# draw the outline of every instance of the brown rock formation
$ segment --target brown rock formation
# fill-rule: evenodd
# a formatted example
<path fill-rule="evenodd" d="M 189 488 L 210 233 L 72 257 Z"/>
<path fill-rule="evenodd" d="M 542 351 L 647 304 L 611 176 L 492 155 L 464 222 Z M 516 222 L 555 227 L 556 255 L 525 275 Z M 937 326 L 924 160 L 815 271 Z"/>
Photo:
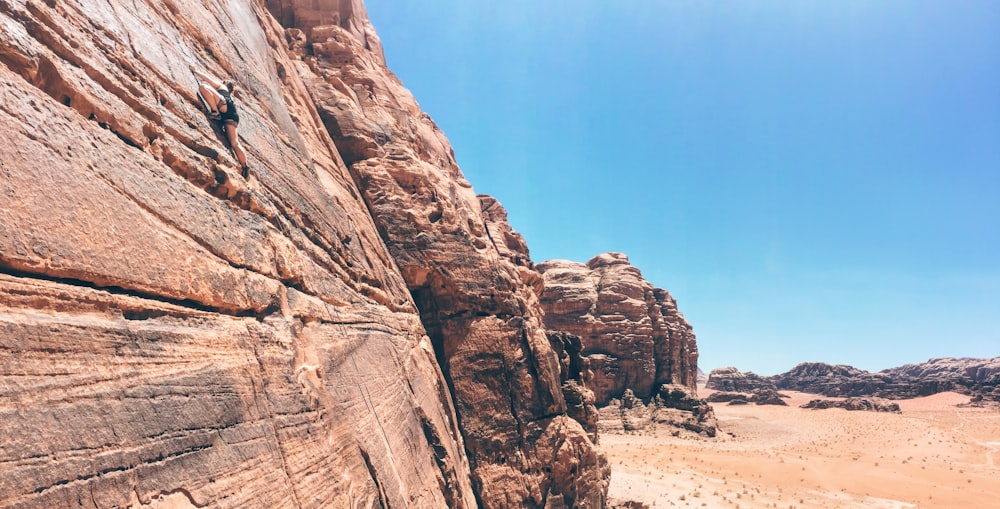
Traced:
<path fill-rule="evenodd" d="M 630 265 L 626 256 L 619 253 L 607 253 L 593 258 L 586 264 L 557 260 L 542 262 L 536 266 L 544 277 L 544 293 L 541 300 L 545 311 L 545 324 L 551 329 L 566 331 L 581 338 L 584 356 L 588 359 L 593 376 L 587 384 L 594 392 L 599 406 L 621 397 L 628 388 L 640 399 L 648 400 L 656 394 L 662 384 L 682 385 L 694 391 L 697 383 L 697 349 L 692 328 L 677 309 L 675 300 L 664 290 L 655 288 L 642 277 L 638 269 Z"/>
<path fill-rule="evenodd" d="M 954 390 L 971 396 L 979 400 L 1000 402 L 1000 357 L 983 359 L 969 358 L 935 358 L 923 363 L 906 365 L 881 371 L 880 374 L 889 376 L 897 386 L 909 382 L 921 395 L 948 390 Z"/>
<path fill-rule="evenodd" d="M 606 432 L 631 432 L 645 430 L 656 424 L 661 424 L 676 428 L 673 434 L 678 435 L 684 430 L 709 437 L 716 437 L 718 425 L 712 408 L 705 400 L 697 398 L 686 386 L 664 384 L 656 396 L 647 403 L 635 396 L 630 389 L 626 389 L 621 399 L 613 399 L 606 405 L 599 409 L 599 428 Z"/>
<path fill-rule="evenodd" d="M 111 507 L 168 501 L 179 507 L 475 506 L 470 471 L 445 383 L 406 285 L 322 124 L 286 50 L 283 31 L 256 3 L 206 4 L 186 1 L 97 3 L 69 2 L 0 2 L 0 126 L 6 135 L 0 145 L 0 449 L 0 507 Z M 199 110 L 190 63 L 238 81 L 242 136 L 250 155 L 253 178 L 243 181 L 220 135 Z"/>
<path fill-rule="evenodd" d="M 706 382 L 706 388 L 719 391 L 733 392 L 750 393 L 760 390 L 775 390 L 775 384 L 767 377 L 763 377 L 752 372 L 741 372 L 735 367 L 714 368 L 710 373 Z"/>
<path fill-rule="evenodd" d="M 456 164 L 448 141 L 384 64 L 384 58 L 361 11 L 353 6 L 349 21 L 341 9 L 339 23 L 322 26 L 310 12 L 315 2 L 271 2 L 289 27 L 289 49 L 303 58 L 295 68 L 309 87 L 323 121 L 346 164 L 415 301 L 453 396 L 478 498 L 483 507 L 603 507 L 610 470 L 580 422 L 568 417 L 560 363 L 543 328 L 537 294 L 541 289 L 541 278 L 534 272 L 523 241 L 507 226 L 501 206 L 488 197 L 477 197 Z M 573 405 L 586 406 L 586 395 Z M 344 6 L 351 2 L 318 2 Z"/>
<path fill-rule="evenodd" d="M 758 405 L 765 405 L 788 406 L 783 398 L 789 397 L 779 393 L 773 389 L 764 388 L 756 390 L 751 394 L 736 392 L 716 392 L 709 395 L 706 399 L 707 402 L 714 403 L 718 403 L 725 402 L 731 405 L 744 405 L 752 402 Z"/>
<path fill-rule="evenodd" d="M 816 362 L 802 363 L 787 372 L 770 378 L 779 388 L 838 397 L 860 397 L 873 396 L 896 399 L 905 399 L 925 396 L 945 391 L 954 391 L 987 400 L 1000 401 L 1000 358 L 986 359 L 958 358 L 937 358 L 921 364 L 910 364 L 873 373 L 846 365 L 832 365 Z"/>
<path fill-rule="evenodd" d="M 476 196 L 455 164 L 448 142 L 384 65 L 381 47 L 359 0 L 267 1 L 267 7 L 294 29 L 284 31 L 259 3 L 205 4 L 188 0 L 101 4 L 70 2 L 0 2 L 0 124 L 6 135 L 0 146 L 0 434 L 0 507 L 115 506 L 166 503 L 179 507 L 603 507 L 610 470 L 593 443 L 593 398 L 581 385 L 571 342 L 552 341 L 541 322 L 541 277 L 534 271 L 525 246 L 493 199 Z M 243 143 L 249 154 L 252 177 L 244 181 L 217 128 L 200 112 L 191 63 L 237 81 Z"/>
<path fill-rule="evenodd" d="M 882 398 L 873 397 L 869 398 L 863 398 L 854 397 L 841 400 L 833 400 L 815 399 L 801 406 L 801 408 L 814 409 L 818 409 L 841 408 L 850 411 L 866 411 L 883 412 L 900 413 L 900 408 L 898 403 Z"/>

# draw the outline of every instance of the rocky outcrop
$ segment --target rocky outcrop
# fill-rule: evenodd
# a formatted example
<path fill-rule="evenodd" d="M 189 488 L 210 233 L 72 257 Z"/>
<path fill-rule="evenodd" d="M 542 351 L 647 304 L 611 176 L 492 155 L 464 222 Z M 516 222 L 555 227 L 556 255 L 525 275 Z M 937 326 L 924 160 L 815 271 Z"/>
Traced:
<path fill-rule="evenodd" d="M 613 399 L 621 398 L 627 389 L 637 397 L 647 401 L 658 393 L 662 384 L 682 385 L 695 392 L 697 381 L 697 347 L 691 326 L 677 309 L 675 300 L 664 290 L 655 288 L 643 278 L 639 270 L 631 265 L 625 255 L 618 253 L 606 253 L 593 258 L 587 264 L 557 260 L 540 263 L 536 266 L 544 277 L 544 291 L 541 300 L 545 313 L 545 324 L 550 329 L 566 331 L 581 338 L 584 357 L 588 359 L 592 375 L 587 386 L 594 391 L 598 406 L 607 404 Z"/>
<path fill-rule="evenodd" d="M 1000 357 L 986 359 L 966 358 L 936 358 L 920 364 L 910 364 L 881 371 L 880 374 L 885 374 L 896 382 L 911 380 L 916 382 L 921 392 L 948 390 L 954 390 L 981 400 L 1000 402 Z"/>
<path fill-rule="evenodd" d="M 301 59 L 294 68 L 310 90 L 327 131 L 333 139 L 414 300 L 448 384 L 469 459 L 478 503 L 485 507 L 597 507 L 604 506 L 610 470 L 581 423 L 567 415 L 566 392 L 572 393 L 574 410 L 586 422 L 587 393 L 565 385 L 573 378 L 561 372 L 560 360 L 549 341 L 538 300 L 542 280 L 534 270 L 523 241 L 506 224 L 505 213 L 495 200 L 476 195 L 456 164 L 450 144 L 409 93 L 385 67 L 379 44 L 375 44 L 368 22 L 352 2 L 329 2 L 338 5 L 351 3 L 351 21 L 342 10 L 338 24 L 320 24 L 310 12 L 315 1 L 279 1 L 281 18 L 288 24 L 287 48 Z"/>
<path fill-rule="evenodd" d="M 758 405 L 764 405 L 787 406 L 787 403 L 783 400 L 788 397 L 775 390 L 767 389 L 761 389 L 756 391 L 752 394 L 751 401 Z"/>
<path fill-rule="evenodd" d="M 812 409 L 818 409 L 841 408 L 850 411 L 866 411 L 883 412 L 900 413 L 900 408 L 898 403 L 881 398 L 871 397 L 873 398 L 848 398 L 841 400 L 833 400 L 815 399 L 801 406 L 801 408 Z"/>
<path fill-rule="evenodd" d="M 0 130 L 0 419 L 0 507 L 118 507 L 168 503 L 175 507 L 476 507 L 470 467 L 449 391 L 408 286 L 296 70 L 304 64 L 289 57 L 284 31 L 257 2 L 67 2 L 0 2 Z M 236 81 L 241 120 L 239 131 L 250 157 L 251 178 L 243 180 L 219 130 L 200 112 L 191 64 Z M 534 457 L 559 458 L 571 466 L 575 453 L 590 454 L 583 432 L 539 429 Z"/>
<path fill-rule="evenodd" d="M 819 363 L 802 363 L 788 372 L 770 378 L 781 390 L 792 390 L 834 397 L 855 397 L 874 396 L 893 399 L 905 399 L 926 396 L 945 391 L 954 391 L 983 399 L 1000 401 L 1000 359 L 941 358 L 918 364 L 912 364 L 873 373 L 848 366 Z"/>
<path fill-rule="evenodd" d="M 752 402 L 758 405 L 788 406 L 784 399 L 788 397 L 783 395 L 772 389 L 759 389 L 750 394 L 739 392 L 714 392 L 707 397 L 706 401 L 710 403 L 720 403 L 724 402 L 733 405 L 744 405 Z"/>
<path fill-rule="evenodd" d="M 722 391 L 720 392 L 714 392 L 710 394 L 705 398 L 708 403 L 726 403 L 734 405 L 743 405 L 748 404 L 751 396 L 747 393 L 729 392 Z"/>
<path fill-rule="evenodd" d="M 798 365 L 789 371 L 770 378 L 779 390 L 789 390 L 835 397 L 856 397 L 876 395 L 892 382 L 890 378 L 879 374 L 875 374 L 846 365 L 833 365 L 816 362 L 806 362 Z"/>
<path fill-rule="evenodd" d="M 674 435 L 679 435 L 683 430 L 707 437 L 716 437 L 718 424 L 711 406 L 703 399 L 698 398 L 686 386 L 670 385 L 663 385 L 658 394 L 647 403 L 634 395 L 630 389 L 626 389 L 621 399 L 612 399 L 609 403 L 599 409 L 599 428 L 605 432 L 620 433 L 637 432 L 650 429 L 656 425 L 664 425 L 675 428 Z"/>
<path fill-rule="evenodd" d="M 594 393 L 586 387 L 590 372 L 589 363 L 581 354 L 582 345 L 578 337 L 569 334 L 563 331 L 547 331 L 548 338 L 559 359 L 561 367 L 561 378 L 563 395 L 567 406 L 567 414 L 581 424 L 593 442 L 598 444 L 598 413 L 595 403 Z"/>
<path fill-rule="evenodd" d="M 963 380 L 973 384 L 982 384 L 996 378 L 1000 373 L 1000 357 L 986 359 L 966 358 L 934 358 L 924 363 L 914 364 L 909 364 L 894 368 L 884 370 L 880 372 L 894 377 L 908 377 L 925 380 L 932 379 Z"/>
<path fill-rule="evenodd" d="M 777 386 L 767 377 L 763 377 L 752 372 L 741 372 L 735 367 L 714 368 L 710 373 L 706 382 L 706 388 L 717 391 L 743 393 L 750 393 L 761 390 L 775 390 Z"/>
<path fill-rule="evenodd" d="M 498 205 L 475 195 L 457 167 L 448 142 L 384 65 L 380 44 L 359 0 L 202 3 L 185 0 L 98 3 L 66 2 L 0 2 L 0 129 L 0 356 L 0 507 L 115 507 L 161 504 L 181 507 L 603 507 L 610 470 L 583 426 L 567 415 L 566 393 L 574 396 L 572 409 L 587 423 L 588 394 L 562 365 L 541 322 L 541 280 Z M 243 179 L 220 130 L 201 113 L 191 64 L 237 82 L 241 137 L 250 159 L 251 177 Z"/>

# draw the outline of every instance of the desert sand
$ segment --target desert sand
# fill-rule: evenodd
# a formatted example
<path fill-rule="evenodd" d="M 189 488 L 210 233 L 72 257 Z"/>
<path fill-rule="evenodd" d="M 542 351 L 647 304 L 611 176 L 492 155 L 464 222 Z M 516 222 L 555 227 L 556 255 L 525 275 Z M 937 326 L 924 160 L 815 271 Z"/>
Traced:
<path fill-rule="evenodd" d="M 953 392 L 910 400 L 900 400 L 901 414 L 848 411 L 840 409 L 808 410 L 797 407 L 820 396 L 782 391 L 791 397 L 788 407 L 714 404 L 721 432 L 719 438 L 677 437 L 668 428 L 629 434 L 601 433 L 601 445 L 612 464 L 611 499 L 641 501 L 652 507 L 763 508 L 931 508 L 995 509 L 1000 507 L 1000 410 L 956 407 L 969 398 Z M 712 392 L 700 387 L 699 395 L 703 397 Z"/>

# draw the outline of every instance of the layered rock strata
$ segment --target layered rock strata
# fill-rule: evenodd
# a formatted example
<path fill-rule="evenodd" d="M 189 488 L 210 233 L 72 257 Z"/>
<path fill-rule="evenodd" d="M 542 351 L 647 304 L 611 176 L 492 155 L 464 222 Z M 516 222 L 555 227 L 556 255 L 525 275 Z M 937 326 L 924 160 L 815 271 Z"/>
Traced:
<path fill-rule="evenodd" d="M 981 359 L 969 358 L 936 358 L 924 363 L 910 364 L 873 373 L 846 365 L 834 365 L 817 362 L 801 363 L 788 371 L 771 377 L 763 377 L 750 372 L 744 373 L 733 367 L 715 369 L 710 373 L 706 387 L 712 390 L 749 393 L 765 389 L 789 390 L 834 397 L 878 397 L 892 399 L 906 399 L 926 396 L 946 391 L 954 391 L 968 395 L 978 401 L 1000 401 L 1000 358 Z"/>
<path fill-rule="evenodd" d="M 388 70 L 361 2 L 268 2 L 284 21 L 309 32 L 285 32 L 259 4 L 217 4 L 174 0 L 152 3 L 0 2 L 0 119 L 4 202 L 0 215 L 0 436 L 0 507 L 119 506 L 165 503 L 177 507 L 603 507 L 609 468 L 581 424 L 566 415 L 565 374 L 541 322 L 540 282 L 523 245 L 461 176 L 447 141 Z M 243 142 L 249 153 L 252 177 L 243 181 L 222 135 L 199 110 L 191 64 L 237 82 Z"/>
<path fill-rule="evenodd" d="M 922 387 L 920 392 L 926 392 L 934 388 L 951 386 L 949 390 L 954 390 L 971 396 L 975 399 L 1000 402 L 1000 357 L 983 359 L 971 358 L 935 358 L 923 363 L 906 365 L 881 371 L 880 374 L 885 374 L 897 381 L 908 380 L 916 380 Z"/>
<path fill-rule="evenodd" d="M 269 3 L 289 25 L 287 48 L 300 59 L 293 68 L 309 88 L 327 132 L 331 135 L 415 302 L 454 401 L 479 504 L 485 507 L 600 507 L 605 504 L 609 467 L 580 422 L 568 416 L 561 365 L 542 323 L 542 309 L 537 300 L 543 281 L 533 269 L 525 244 L 506 224 L 502 207 L 487 197 L 477 197 L 457 166 L 449 142 L 388 69 L 373 30 L 355 3 L 348 13 L 341 9 L 337 24 L 316 24 L 311 12 L 317 2 L 289 0 Z M 586 407 L 586 395 L 572 405 Z M 318 2 L 335 7 L 348 2 Z"/>
<path fill-rule="evenodd" d="M 848 366 L 819 363 L 801 363 L 791 370 L 770 378 L 778 388 L 836 397 L 857 397 L 874 396 L 893 399 L 906 399 L 930 395 L 946 391 L 955 391 L 981 399 L 1000 401 L 1000 359 L 941 358 L 918 364 L 912 364 L 873 373 Z"/>
<path fill-rule="evenodd" d="M 593 258 L 585 264 L 559 260 L 546 261 L 537 265 L 545 280 L 541 302 L 545 312 L 545 324 L 550 329 L 566 331 L 580 338 L 583 345 L 583 356 L 588 360 L 592 375 L 587 386 L 594 391 L 598 407 L 620 398 L 629 390 L 637 397 L 647 401 L 658 393 L 662 384 L 681 385 L 695 392 L 697 381 L 697 348 L 692 327 L 678 310 L 674 299 L 665 290 L 654 288 L 628 260 L 624 254 L 606 253 Z"/>
<path fill-rule="evenodd" d="M 0 1 L 0 130 L 0 385 L 0 507 L 120 507 L 169 502 L 174 507 L 475 507 L 469 466 L 448 389 L 408 287 L 323 123 L 287 52 L 284 31 L 261 5 L 253 2 L 206 3 L 187 0 L 98 3 Z M 252 178 L 243 180 L 219 130 L 200 112 L 191 64 L 236 81 L 241 120 L 239 130 L 250 159 Z M 538 446 L 551 458 L 564 453 L 553 439 Z"/>

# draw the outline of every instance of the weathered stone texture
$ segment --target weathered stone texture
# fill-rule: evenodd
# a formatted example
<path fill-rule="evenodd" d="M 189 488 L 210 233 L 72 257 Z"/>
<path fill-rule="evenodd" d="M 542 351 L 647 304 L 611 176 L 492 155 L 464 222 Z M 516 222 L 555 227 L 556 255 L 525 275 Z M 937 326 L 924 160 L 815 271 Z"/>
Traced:
<path fill-rule="evenodd" d="M 455 403 L 478 500 L 485 507 L 599 507 L 605 504 L 609 470 L 605 461 L 580 423 L 567 417 L 560 362 L 546 335 L 538 298 L 542 281 L 532 268 L 525 244 L 506 224 L 505 213 L 493 199 L 477 196 L 458 168 L 449 142 L 385 65 L 381 51 L 368 37 L 370 23 L 354 10 L 352 20 L 331 25 L 289 25 L 287 50 L 302 59 L 295 69 L 308 85 L 323 120 L 353 178 L 416 303 Z M 307 2 L 283 2 L 295 11 Z M 299 16 L 283 17 L 293 23 Z"/>
<path fill-rule="evenodd" d="M 289 54 L 283 30 L 259 3 L 36 1 L 0 0 L 0 278 L 0 507 L 118 507 L 158 502 L 183 507 L 475 507 L 469 466 L 448 390 L 409 290 L 323 124 Z M 253 169 L 244 182 L 219 130 L 200 112 L 191 63 L 237 82 L 243 140 Z M 546 453 L 587 456 L 570 431 Z M 548 341 L 539 333 L 519 344 Z"/>
<path fill-rule="evenodd" d="M 588 361 L 592 374 L 586 385 L 594 391 L 598 406 L 603 405 L 631 390 L 636 397 L 647 400 L 655 395 L 663 383 L 688 387 L 693 393 L 697 382 L 697 347 L 691 326 L 677 309 L 675 300 L 664 290 L 655 288 L 643 278 L 638 269 L 630 265 L 626 256 L 619 253 L 606 253 L 590 260 L 587 264 L 557 260 L 539 263 L 537 267 L 544 277 L 544 292 L 541 300 L 545 313 L 545 324 L 549 329 L 566 331 L 580 338 L 583 345 L 583 355 Z"/>

